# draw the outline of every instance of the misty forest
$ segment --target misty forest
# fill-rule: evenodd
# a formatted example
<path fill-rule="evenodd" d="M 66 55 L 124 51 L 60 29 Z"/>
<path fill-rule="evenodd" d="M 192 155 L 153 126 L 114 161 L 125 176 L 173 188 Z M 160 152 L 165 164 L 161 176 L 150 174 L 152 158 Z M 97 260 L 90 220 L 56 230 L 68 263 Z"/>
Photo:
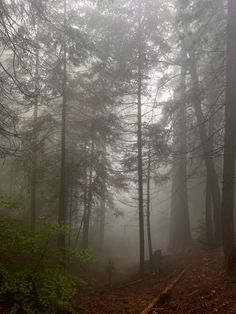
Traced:
<path fill-rule="evenodd" d="M 0 278 L 0 313 L 51 314 L 72 313 L 105 314 L 228 313 L 236 313 L 236 196 L 235 192 L 236 116 L 236 0 L 0 0 Z"/>

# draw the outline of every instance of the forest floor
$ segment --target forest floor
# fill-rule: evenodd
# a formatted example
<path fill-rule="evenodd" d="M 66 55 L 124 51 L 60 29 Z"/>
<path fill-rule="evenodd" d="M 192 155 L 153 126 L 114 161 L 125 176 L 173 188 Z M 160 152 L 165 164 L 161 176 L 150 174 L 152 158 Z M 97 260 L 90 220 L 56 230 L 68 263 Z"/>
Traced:
<path fill-rule="evenodd" d="M 186 252 L 166 257 L 163 262 L 163 269 L 160 275 L 148 275 L 141 280 L 134 277 L 131 273 L 126 275 L 126 281 L 124 281 L 124 273 L 121 277 L 121 280 L 109 287 L 106 285 L 97 287 L 86 289 L 80 293 L 76 300 L 84 313 L 91 314 L 106 314 L 110 313 L 117 314 L 140 314 L 152 300 L 156 297 L 177 277 L 181 270 L 185 269 L 185 274 L 175 286 L 172 291 L 170 300 L 162 306 L 158 306 L 149 313 L 155 314 L 180 313 L 193 314 L 216 313 L 236 313 L 236 275 L 230 277 L 226 275 L 223 266 L 223 254 L 221 248 L 213 249 L 209 249 L 198 246 Z"/>

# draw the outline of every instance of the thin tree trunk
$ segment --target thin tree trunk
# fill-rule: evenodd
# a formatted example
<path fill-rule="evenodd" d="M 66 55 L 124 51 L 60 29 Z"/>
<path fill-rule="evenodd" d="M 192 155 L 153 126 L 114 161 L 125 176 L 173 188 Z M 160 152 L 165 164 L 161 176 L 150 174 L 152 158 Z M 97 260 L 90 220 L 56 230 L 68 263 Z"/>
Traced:
<path fill-rule="evenodd" d="M 92 208 L 93 196 L 93 170 L 94 150 L 94 143 L 92 140 L 91 146 L 91 150 L 89 170 L 89 176 L 88 189 L 86 206 L 84 220 L 83 239 L 83 248 L 85 249 L 89 247 L 89 229 L 91 213 Z"/>
<path fill-rule="evenodd" d="M 147 178 L 147 233 L 148 243 L 149 255 L 150 269 L 152 272 L 153 268 L 153 257 L 152 242 L 151 231 L 150 212 L 150 190 L 151 172 L 151 145 L 150 136 L 149 134 L 148 149 L 148 159 Z"/>
<path fill-rule="evenodd" d="M 15 171 L 12 161 L 10 165 L 9 178 L 10 176 L 9 181 L 9 199 L 11 200 L 13 197 L 13 182 L 15 178 Z"/>
<path fill-rule="evenodd" d="M 74 246 L 73 248 L 76 249 L 77 247 L 80 235 L 84 222 L 84 216 L 83 216 L 79 226 L 79 229 L 75 239 Z"/>
<path fill-rule="evenodd" d="M 67 100 L 67 49 L 66 28 L 67 2 L 64 0 L 64 27 L 63 50 L 63 90 L 62 107 L 62 111 L 61 140 L 61 157 L 60 180 L 60 185 L 59 206 L 58 219 L 58 223 L 61 229 L 58 235 L 58 247 L 62 252 L 63 258 L 66 262 L 66 236 L 65 232 L 66 216 L 66 122 Z"/>
<path fill-rule="evenodd" d="M 102 196 L 100 204 L 100 220 L 99 237 L 99 247 L 100 253 L 102 253 L 104 252 L 105 236 L 105 219 L 106 207 L 105 190 L 106 190 L 105 185 L 102 185 Z"/>
<path fill-rule="evenodd" d="M 86 168 L 85 176 L 85 180 L 84 197 L 84 206 L 83 223 L 83 240 L 82 244 L 83 248 L 86 248 L 86 234 L 87 230 L 86 232 L 87 224 L 87 197 L 88 199 L 87 194 L 88 194 L 87 191 L 87 170 Z"/>
<path fill-rule="evenodd" d="M 213 240 L 213 230 L 212 211 L 212 198 L 211 187 L 208 173 L 207 172 L 206 179 L 206 240 L 208 245 L 212 245 L 214 241 Z"/>
<path fill-rule="evenodd" d="M 137 93 L 138 105 L 138 117 L 137 115 L 138 123 L 138 184 L 139 206 L 139 227 L 140 249 L 140 274 L 144 274 L 144 261 L 145 257 L 144 234 L 144 221 L 143 198 L 143 175 L 142 152 L 142 47 L 141 49 L 142 43 L 142 37 L 141 14 L 141 0 L 138 0 L 138 6 L 139 4 L 138 13 L 138 24 L 139 22 L 138 31 L 138 89 Z"/>
<path fill-rule="evenodd" d="M 235 0 L 228 0 L 228 12 L 227 45 L 226 68 L 226 97 L 225 120 L 224 166 L 223 177 L 222 211 L 223 231 L 223 245 L 226 268 L 229 271 L 236 266 L 235 240 L 234 237 L 234 197 L 235 175 L 235 156 L 236 134 L 236 121 L 235 123 L 236 115 L 236 42 L 235 38 L 236 30 L 236 4 Z"/>
<path fill-rule="evenodd" d="M 31 175 L 31 184 L 30 205 L 30 221 L 31 231 L 33 232 L 35 231 L 36 221 L 36 197 L 37 175 L 37 131 L 38 109 L 38 96 L 36 96 L 34 101 L 33 114 L 33 124 L 32 145 L 32 154 Z M 36 50 L 36 63 L 35 70 L 36 90 L 40 89 L 39 88 L 39 47 L 37 47 Z M 36 43 L 38 46 L 38 33 L 37 24 L 36 27 Z"/>
<path fill-rule="evenodd" d="M 172 183 L 171 213 L 170 218 L 170 227 L 169 250 L 182 249 L 188 246 L 191 242 L 191 238 L 188 203 L 187 180 L 187 159 L 186 155 L 187 147 L 187 142 L 186 138 L 187 134 L 186 117 L 186 103 L 185 99 L 186 83 L 185 84 L 186 76 L 186 61 L 184 51 L 182 51 L 182 59 L 181 78 L 180 85 L 176 91 L 176 98 L 178 107 L 176 114 L 176 118 L 174 126 L 174 148 L 176 156 L 174 156 L 173 164 Z"/>
<path fill-rule="evenodd" d="M 69 208 L 69 226 L 68 243 L 68 247 L 70 250 L 71 244 L 71 240 L 72 224 L 73 207 L 73 176 L 71 173 L 70 193 L 68 194 L 70 194 L 69 205 L 70 205 Z"/>
<path fill-rule="evenodd" d="M 208 174 L 210 182 L 212 194 L 213 207 L 214 219 L 215 240 L 217 243 L 221 241 L 222 232 L 221 227 L 221 200 L 220 189 L 217 175 L 212 157 L 212 152 L 210 149 L 206 129 L 204 116 L 202 111 L 201 102 L 201 93 L 198 75 L 196 66 L 195 57 L 193 51 L 189 51 L 189 68 L 192 79 L 193 89 L 193 106 L 195 110 L 198 125 L 199 133 L 203 151 L 203 156 Z"/>
<path fill-rule="evenodd" d="M 36 97 L 34 105 L 33 122 L 33 131 L 32 152 L 32 160 L 31 181 L 31 192 L 30 203 L 31 223 L 31 231 L 33 232 L 35 231 L 36 219 L 36 195 L 37 175 L 37 129 L 38 109 L 38 97 Z"/>
<path fill-rule="evenodd" d="M 104 139 L 104 142 L 102 156 L 102 180 L 101 193 L 100 212 L 100 220 L 99 239 L 99 248 L 101 253 L 105 252 L 104 251 L 104 242 L 105 230 L 105 226 L 106 206 L 106 144 Z"/>
<path fill-rule="evenodd" d="M 209 172 L 207 170 L 206 177 L 206 240 L 208 244 L 208 245 L 212 245 L 214 241 L 213 234 L 213 219 L 212 221 L 213 216 L 212 209 L 213 209 L 212 202 L 212 193 L 211 184 L 209 176 Z M 217 100 L 216 98 L 216 94 L 217 94 L 215 89 L 214 86 L 210 86 L 210 89 L 208 97 L 208 102 L 210 106 L 209 115 L 210 115 L 209 126 L 208 135 L 209 149 L 211 152 L 210 156 L 214 155 L 213 154 L 214 146 L 214 127 L 215 123 L 214 114 L 215 105 Z M 214 81 L 213 84 L 215 83 Z"/>
<path fill-rule="evenodd" d="M 83 197 L 84 203 L 84 212 L 82 220 L 83 231 L 82 246 L 84 249 L 86 246 L 85 242 L 86 236 L 86 231 L 87 213 L 87 208 L 88 190 L 88 186 L 87 169 L 87 159 L 88 158 L 86 158 L 84 170 L 84 199 Z M 85 141 L 85 156 L 87 157 L 87 144 Z"/>

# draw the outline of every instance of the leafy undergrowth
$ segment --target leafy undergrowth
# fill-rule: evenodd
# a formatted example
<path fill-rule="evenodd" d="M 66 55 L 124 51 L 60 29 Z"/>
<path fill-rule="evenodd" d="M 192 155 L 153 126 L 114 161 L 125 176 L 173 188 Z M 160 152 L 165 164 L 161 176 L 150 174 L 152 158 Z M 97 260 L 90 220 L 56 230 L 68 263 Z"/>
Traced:
<path fill-rule="evenodd" d="M 156 308 L 152 313 L 178 313 L 193 314 L 216 313 L 236 313 L 236 306 L 235 302 L 236 296 L 236 275 L 228 278 L 223 268 L 223 254 L 221 249 L 209 249 L 202 247 L 197 247 L 183 254 L 168 256 L 169 269 L 159 276 L 154 276 L 148 277 L 142 281 L 129 285 L 96 291 L 88 295 L 88 292 L 77 297 L 77 301 L 84 309 L 84 313 L 93 314 L 119 313 L 128 314 L 139 314 L 171 281 L 178 274 L 183 267 L 186 271 L 185 275 L 176 286 L 172 292 L 170 301 L 160 308 Z"/>
<path fill-rule="evenodd" d="M 31 314 L 42 313 L 49 314 L 58 313 L 59 311 L 63 311 L 63 313 L 72 313 L 74 312 L 72 304 L 72 296 L 76 293 L 74 281 L 59 268 L 52 268 L 46 267 L 39 272 L 34 272 L 30 269 L 14 272 L 7 269 L 8 268 L 0 265 L 0 295 L 4 298 L 10 313 L 24 313 Z"/>
<path fill-rule="evenodd" d="M 78 312 L 73 300 L 76 293 L 79 280 L 71 275 L 64 267 L 61 251 L 58 250 L 56 243 L 58 232 L 60 232 L 60 228 L 45 224 L 38 230 L 34 234 L 30 233 L 23 221 L 2 215 L 0 215 L 0 303 L 2 306 L 1 313 L 49 314 L 66 313 L 76 313 Z M 76 261 L 84 261 L 90 258 L 89 253 L 75 250 L 67 253 L 67 262 Z"/>

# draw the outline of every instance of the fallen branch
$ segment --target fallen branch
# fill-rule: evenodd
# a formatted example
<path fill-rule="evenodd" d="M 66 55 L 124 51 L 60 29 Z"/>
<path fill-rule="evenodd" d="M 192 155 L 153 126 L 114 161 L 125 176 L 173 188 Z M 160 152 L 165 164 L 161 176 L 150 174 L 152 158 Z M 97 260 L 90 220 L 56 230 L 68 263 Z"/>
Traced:
<path fill-rule="evenodd" d="M 183 270 L 159 295 L 159 296 L 153 299 L 148 305 L 141 313 L 142 314 L 149 314 L 155 306 L 161 306 L 168 302 L 170 298 L 171 292 L 177 283 L 178 283 L 185 273 L 185 270 Z"/>

